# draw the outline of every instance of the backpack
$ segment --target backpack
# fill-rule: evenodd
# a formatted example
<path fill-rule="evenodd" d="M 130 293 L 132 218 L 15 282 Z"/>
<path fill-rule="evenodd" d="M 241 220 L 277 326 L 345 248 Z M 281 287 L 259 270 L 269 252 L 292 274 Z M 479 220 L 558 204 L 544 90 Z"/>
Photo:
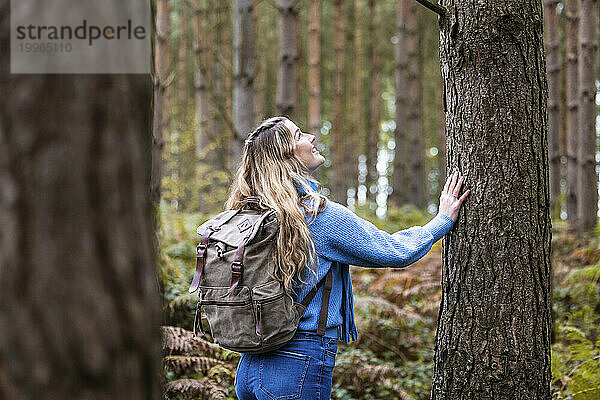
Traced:
<path fill-rule="evenodd" d="M 324 336 L 332 281 L 331 271 L 315 286 L 301 302 L 297 302 L 286 293 L 281 282 L 274 277 L 276 264 L 277 238 L 280 225 L 274 210 L 260 210 L 256 197 L 249 197 L 247 203 L 252 209 L 229 210 L 222 212 L 198 227 L 197 233 L 202 236 L 196 252 L 196 267 L 189 293 L 199 290 L 194 322 L 194 336 L 198 330 L 204 335 L 201 321 L 203 310 L 209 323 L 213 340 L 223 348 L 243 353 L 258 354 L 275 350 L 289 341 L 296 332 L 301 317 L 321 286 L 325 285 L 323 294 L 317 334 Z"/>

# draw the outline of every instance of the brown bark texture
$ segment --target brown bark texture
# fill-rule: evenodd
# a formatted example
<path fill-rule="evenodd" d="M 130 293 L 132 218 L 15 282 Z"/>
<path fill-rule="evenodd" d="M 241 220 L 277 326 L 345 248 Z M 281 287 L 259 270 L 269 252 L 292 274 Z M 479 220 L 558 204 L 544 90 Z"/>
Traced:
<path fill-rule="evenodd" d="M 296 96 L 296 77 L 298 64 L 297 41 L 298 7 L 298 0 L 280 0 L 279 5 L 280 18 L 279 29 L 280 34 L 278 82 L 276 99 L 278 114 L 287 116 L 293 120 L 295 116 Z"/>
<path fill-rule="evenodd" d="M 593 229 L 597 225 L 598 199 L 598 177 L 595 158 L 596 150 L 596 135 L 595 124 L 597 113 L 597 107 L 595 103 L 596 89 L 595 83 L 597 71 L 598 31 L 598 0 L 581 0 L 579 4 L 578 79 L 578 130 L 579 134 L 578 147 L 578 231 L 583 232 Z"/>
<path fill-rule="evenodd" d="M 253 0 L 235 0 L 234 4 L 233 45 L 233 117 L 235 129 L 235 135 L 232 139 L 232 165 L 236 164 L 240 157 L 243 141 L 254 126 L 254 86 L 256 55 L 256 41 L 253 12 Z"/>
<path fill-rule="evenodd" d="M 397 0 L 396 31 L 396 36 L 398 41 L 395 47 L 395 65 L 394 72 L 395 94 L 395 119 L 396 127 L 394 137 L 395 144 L 394 155 L 394 163 L 392 179 L 393 192 L 390 196 L 390 202 L 397 206 L 401 206 L 409 201 L 405 187 L 407 182 L 406 166 L 407 154 L 407 111 L 408 95 L 407 88 L 408 72 L 407 70 L 408 66 L 406 40 L 407 38 L 406 26 L 407 10 L 408 4 L 407 0 Z"/>
<path fill-rule="evenodd" d="M 166 84 L 169 67 L 169 0 L 157 0 L 156 23 L 155 60 L 154 93 L 154 105 L 152 153 L 151 190 L 151 198 L 154 203 L 160 202 L 161 185 L 162 175 L 162 151 L 164 147 L 164 133 L 165 121 L 164 114 L 165 106 Z"/>
<path fill-rule="evenodd" d="M 560 194 L 561 167 L 560 140 L 559 134 L 560 122 L 560 106 L 561 102 L 560 77 L 560 64 L 559 51 L 558 28 L 557 8 L 558 0 L 544 0 L 544 7 L 545 34 L 548 90 L 548 136 L 550 187 L 550 195 L 551 209 L 553 214 L 558 218 L 560 210 L 556 207 L 556 203 Z"/>
<path fill-rule="evenodd" d="M 321 0 L 310 0 L 309 4 L 308 39 L 308 129 L 311 134 L 315 135 L 318 141 L 320 134 L 320 119 L 321 99 L 320 94 L 321 90 L 320 75 L 321 46 L 320 43 Z"/>
<path fill-rule="evenodd" d="M 9 74 L 9 2 L 3 2 L 0 9 L 0 90 L 4 98 L 0 112 L 0 305 L 0 398 L 15 400 L 26 399 L 160 399 L 160 303 L 156 277 L 156 258 L 153 244 L 154 228 L 150 190 L 153 82 L 149 75 L 132 74 L 128 75 L 29 75 Z"/>
<path fill-rule="evenodd" d="M 332 189 L 332 199 L 340 203 L 346 204 L 346 197 L 345 176 L 347 172 L 345 169 L 347 156 L 344 153 L 344 144 L 346 139 L 344 135 L 344 64 L 345 15 L 344 10 L 345 0 L 335 0 L 334 5 L 335 13 L 334 54 L 335 61 L 334 78 L 333 120 L 332 132 L 333 146 L 333 161 L 332 165 L 333 173 L 333 179 L 331 183 Z"/>
<path fill-rule="evenodd" d="M 566 16 L 565 31 L 566 51 L 565 70 L 565 89 L 566 105 L 567 109 L 566 113 L 567 159 L 567 193 L 566 198 L 567 216 L 570 228 L 576 230 L 578 225 L 577 220 L 577 186 L 578 164 L 577 160 L 578 126 L 578 23 L 579 16 L 578 13 L 578 4 L 580 0 L 564 0 L 564 8 Z"/>
<path fill-rule="evenodd" d="M 551 277 L 550 253 L 551 233 L 547 139 L 547 90 L 543 36 L 542 3 L 535 0 L 480 2 L 445 0 L 442 5 L 449 9 L 448 18 L 441 21 L 440 48 L 441 66 L 445 94 L 448 172 L 460 171 L 466 178 L 463 190 L 472 190 L 461 209 L 456 225 L 443 241 L 442 296 L 436 338 L 434 374 L 431 399 L 550 399 Z"/>

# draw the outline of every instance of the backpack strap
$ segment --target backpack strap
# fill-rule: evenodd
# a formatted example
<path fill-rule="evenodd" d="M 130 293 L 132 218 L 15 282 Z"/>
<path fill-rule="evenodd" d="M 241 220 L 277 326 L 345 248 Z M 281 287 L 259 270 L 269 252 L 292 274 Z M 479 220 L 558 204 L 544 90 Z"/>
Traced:
<path fill-rule="evenodd" d="M 241 210 L 229 210 L 216 217 L 210 225 L 205 229 L 200 242 L 197 246 L 196 259 L 196 267 L 193 279 L 189 289 L 190 294 L 196 291 L 199 286 L 201 278 L 206 261 L 206 256 L 209 238 L 216 231 L 220 230 L 221 226 L 227 222 L 237 214 Z"/>
<path fill-rule="evenodd" d="M 317 334 L 321 336 L 324 336 L 326 329 L 327 319 L 328 315 L 329 301 L 332 288 L 332 272 L 331 267 L 325 277 L 320 281 L 317 284 L 305 297 L 300 303 L 301 303 L 306 309 L 320 288 L 325 285 L 322 296 L 321 307 L 319 316 Z"/>

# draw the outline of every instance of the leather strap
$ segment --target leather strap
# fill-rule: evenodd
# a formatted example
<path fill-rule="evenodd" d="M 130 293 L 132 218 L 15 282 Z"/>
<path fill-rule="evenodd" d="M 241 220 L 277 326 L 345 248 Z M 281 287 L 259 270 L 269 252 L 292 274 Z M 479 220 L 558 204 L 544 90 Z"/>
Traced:
<path fill-rule="evenodd" d="M 320 288 L 324 286 L 322 295 L 321 308 L 319 316 L 317 334 L 321 336 L 325 335 L 328 314 L 329 302 L 331 292 L 332 288 L 332 272 L 331 267 L 324 278 L 320 281 L 317 284 L 305 297 L 300 303 L 301 303 L 306 309 Z"/>
<path fill-rule="evenodd" d="M 194 292 L 198 289 L 203 271 L 206 261 L 206 256 L 209 238 L 216 231 L 220 230 L 221 226 L 227 222 L 237 214 L 241 210 L 230 210 L 227 212 L 222 214 L 222 216 L 214 221 L 213 224 L 209 225 L 203 233 L 201 240 L 197 247 L 196 258 L 196 267 L 192 282 L 189 289 L 190 294 Z"/>
<path fill-rule="evenodd" d="M 325 278 L 325 282 L 323 291 L 322 296 L 321 308 L 319 317 L 317 333 L 320 336 L 324 336 L 326 331 L 327 318 L 328 316 L 329 301 L 332 288 L 332 277 L 331 268 L 330 268 Z"/>
<path fill-rule="evenodd" d="M 197 330 L 200 331 L 200 332 L 203 337 L 206 333 L 203 328 L 201 320 L 202 316 L 201 305 L 201 301 L 197 302 L 197 306 L 194 319 L 193 328 L 193 334 L 195 338 L 197 335 Z"/>

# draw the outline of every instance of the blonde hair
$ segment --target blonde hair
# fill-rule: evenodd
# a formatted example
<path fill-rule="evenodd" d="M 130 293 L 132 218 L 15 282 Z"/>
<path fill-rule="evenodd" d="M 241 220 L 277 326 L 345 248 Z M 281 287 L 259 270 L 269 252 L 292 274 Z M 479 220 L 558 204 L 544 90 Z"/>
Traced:
<path fill-rule="evenodd" d="M 277 241 L 276 267 L 275 278 L 281 281 L 286 291 L 291 292 L 294 277 L 303 282 L 302 273 L 305 266 L 313 265 L 316 259 L 316 254 L 313 240 L 304 217 L 299 208 L 302 207 L 311 221 L 325 208 L 326 198 L 311 188 L 309 182 L 318 183 L 310 175 L 308 170 L 303 163 L 294 153 L 294 137 L 285 124 L 286 117 L 273 117 L 262 122 L 246 139 L 238 169 L 234 181 L 231 186 L 226 204 L 226 209 L 242 209 L 246 204 L 246 199 L 251 196 L 258 197 L 261 209 L 275 209 L 280 225 Z M 301 186 L 307 195 L 300 196 L 295 186 Z"/>

